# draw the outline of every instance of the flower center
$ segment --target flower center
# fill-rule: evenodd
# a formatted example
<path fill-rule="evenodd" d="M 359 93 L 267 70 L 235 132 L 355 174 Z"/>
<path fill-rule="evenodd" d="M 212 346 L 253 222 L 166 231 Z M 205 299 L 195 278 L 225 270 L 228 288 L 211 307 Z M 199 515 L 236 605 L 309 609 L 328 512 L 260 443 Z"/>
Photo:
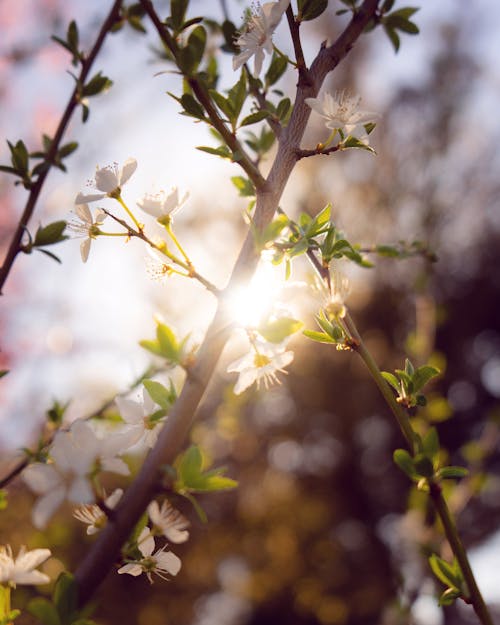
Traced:
<path fill-rule="evenodd" d="M 260 368 L 264 367 L 270 364 L 271 363 L 271 359 L 267 356 L 259 353 L 256 353 L 254 357 L 254 363 L 255 367 Z"/>

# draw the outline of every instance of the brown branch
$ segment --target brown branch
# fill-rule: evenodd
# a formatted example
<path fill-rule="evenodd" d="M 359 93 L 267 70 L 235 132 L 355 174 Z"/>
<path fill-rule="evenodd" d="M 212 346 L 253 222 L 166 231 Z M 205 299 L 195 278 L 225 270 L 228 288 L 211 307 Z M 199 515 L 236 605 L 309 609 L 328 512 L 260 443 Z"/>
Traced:
<path fill-rule="evenodd" d="M 301 160 L 303 158 L 320 155 L 328 155 L 336 152 L 342 149 L 341 145 L 337 145 L 329 148 L 322 148 L 316 147 L 318 148 L 310 150 L 302 149 L 296 149 L 297 160 Z"/>
<path fill-rule="evenodd" d="M 213 127 L 217 130 L 233 153 L 235 160 L 247 174 L 257 190 L 264 188 L 266 182 L 258 169 L 247 154 L 237 139 L 236 135 L 230 131 L 218 113 L 204 85 L 194 76 L 190 75 L 185 77 L 194 94 L 205 110 Z M 177 62 L 179 56 L 177 45 L 156 12 L 150 0 L 139 0 L 153 23 L 162 41 L 168 48 Z"/>
<path fill-rule="evenodd" d="M 39 174 L 30 190 L 28 198 L 20 220 L 11 240 L 6 256 L 0 270 L 0 295 L 14 262 L 21 249 L 22 238 L 28 223 L 32 216 L 41 191 L 48 174 L 52 166 L 67 127 L 75 109 L 79 103 L 79 93 L 80 85 L 83 85 L 108 33 L 119 17 L 119 13 L 123 0 L 115 0 L 109 13 L 88 56 L 82 62 L 82 67 L 78 79 L 59 124 L 45 160 L 48 165 L 47 169 Z"/>
<path fill-rule="evenodd" d="M 231 326 L 227 309 L 227 294 L 236 286 L 246 282 L 252 275 L 258 262 L 253 233 L 249 232 L 244 242 L 227 287 L 218 303 L 217 311 L 182 390 L 159 435 L 157 443 L 147 457 L 139 473 L 116 508 L 116 515 L 103 530 L 76 572 L 79 591 L 79 603 L 83 604 L 89 600 L 119 556 L 120 549 L 152 498 L 159 483 L 161 467 L 172 463 L 184 444 L 200 402 L 228 337 Z M 296 151 L 299 147 L 311 110 L 305 103 L 306 97 L 315 97 L 326 75 L 344 58 L 375 12 L 379 0 L 365 0 L 359 11 L 353 18 L 339 38 L 328 50 L 322 48 L 311 69 L 314 86 L 298 85 L 295 102 L 290 122 L 284 130 L 279 140 L 278 151 L 266 181 L 258 173 L 258 179 L 265 182 L 257 185 L 256 206 L 254 220 L 256 227 L 261 230 L 271 221 L 289 177 L 296 163 Z M 149 0 L 140 0 L 151 16 Z M 160 21 L 160 31 L 166 31 Z"/>
<path fill-rule="evenodd" d="M 311 78 L 305 62 L 300 36 L 300 22 L 296 21 L 291 5 L 289 5 L 286 11 L 286 15 L 294 49 L 297 68 L 299 73 L 299 85 L 311 85 Z"/>

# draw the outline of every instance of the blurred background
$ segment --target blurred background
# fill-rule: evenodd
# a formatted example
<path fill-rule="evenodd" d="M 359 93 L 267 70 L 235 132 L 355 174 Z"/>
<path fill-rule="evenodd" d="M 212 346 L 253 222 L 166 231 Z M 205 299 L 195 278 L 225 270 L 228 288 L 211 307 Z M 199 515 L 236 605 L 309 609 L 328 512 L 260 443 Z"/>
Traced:
<path fill-rule="evenodd" d="M 292 217 L 303 211 L 314 214 L 331 201 L 334 222 L 361 246 L 419 240 L 435 252 L 439 261 L 377 259 L 375 269 L 345 268 L 351 278 L 350 310 L 376 359 L 385 371 L 401 366 L 407 354 L 416 365 L 430 362 L 444 370 L 415 420 L 436 425 L 452 464 L 468 466 L 471 475 L 449 494 L 486 598 L 500 610 L 500 588 L 498 584 L 500 497 L 498 438 L 500 383 L 500 260 L 499 47 L 498 4 L 493 0 L 425 2 L 415 19 L 422 31 L 418 37 L 404 36 L 397 56 L 381 31 L 363 37 L 325 85 L 330 90 L 347 89 L 362 96 L 362 108 L 379 114 L 372 141 L 377 157 L 360 151 L 299 162 L 281 204 Z M 191 438 L 241 483 L 237 491 L 201 499 L 210 521 L 204 526 L 185 501 L 174 502 L 192 522 L 190 542 L 175 548 L 184 565 L 175 581 L 154 583 L 110 573 L 95 606 L 97 622 L 147 625 L 264 625 L 268 623 L 344 625 L 398 624 L 457 625 L 476 622 L 466 605 L 437 609 L 438 584 L 430 578 L 425 558 L 434 550 L 449 555 L 435 529 L 433 511 L 392 463 L 392 451 L 403 443 L 384 402 L 356 356 L 297 338 L 292 343 L 296 359 L 279 387 L 235 397 L 225 365 L 240 354 L 238 342 L 230 345 L 204 400 Z M 1 367 L 12 371 L 0 381 L 0 447 L 5 471 L 19 456 L 18 448 L 35 444 L 53 399 L 69 403 L 68 420 L 90 414 L 118 393 L 124 393 L 152 362 L 137 341 L 155 336 L 153 316 L 159 313 L 182 335 L 188 332 L 199 342 L 214 310 L 214 299 L 199 286 L 173 277 L 163 282 L 152 277 L 144 248 L 137 241 L 94 240 L 88 263 L 81 263 L 78 241 L 69 240 L 53 248 L 62 260 L 61 266 L 40 254 L 19 256 L 5 288 L 0 311 Z M 205 128 L 178 114 L 178 105 L 165 92 L 181 93 L 180 81 L 158 57 L 156 35 L 146 22 L 146 36 L 127 28 L 109 37 L 95 66 L 115 82 L 109 93 L 92 99 L 89 122 L 83 126 L 77 114 L 66 137 L 79 142 L 79 150 L 67 160 L 69 174 L 51 171 L 30 228 L 71 216 L 74 199 L 98 166 L 135 156 L 140 166 L 123 191 L 131 206 L 150 187 L 190 191 L 190 199 L 175 220 L 176 231 L 201 272 L 222 287 L 245 233 L 244 206 L 228 177 L 240 174 L 237 168 L 193 148 L 212 143 Z M 50 40 L 50 34 L 64 35 L 68 21 L 76 18 L 85 47 L 90 46 L 110 3 L 51 0 L 0 2 L 0 135 L 13 142 L 22 139 L 32 151 L 40 147 L 41 133 L 53 133 L 73 85 L 68 54 Z M 42 535 L 30 523 L 31 496 L 17 480 L 11 487 L 11 505 L 2 515 L 2 543 L 51 546 L 56 557 L 47 566 L 54 577 L 63 566 L 73 570 L 91 541 L 66 509 Z M 0 245 L 5 251 L 27 195 L 4 174 L 0 178 Z M 327 15 L 304 26 L 306 56 L 310 61 L 322 40 L 333 40 L 346 21 L 334 15 L 341 3 L 331 0 Z M 190 13 L 221 19 L 223 3 L 210 2 L 191 1 Z M 235 81 L 230 56 L 219 53 L 222 89 Z M 314 306 L 297 288 L 292 296 L 312 329 Z M 313 115 L 304 148 L 326 139 L 322 124 Z M 225 2 L 232 21 L 239 25 L 246 3 Z M 291 52 L 283 23 L 275 40 L 283 51 Z M 293 98 L 294 77 L 290 75 L 278 87 Z M 16 590 L 16 606 L 28 600 L 31 588 Z M 308 269 L 297 263 L 293 282 L 305 279 Z M 5 140 L 0 146 L 0 163 L 10 160 Z M 159 13 L 167 15 L 168 3 L 157 2 Z"/>

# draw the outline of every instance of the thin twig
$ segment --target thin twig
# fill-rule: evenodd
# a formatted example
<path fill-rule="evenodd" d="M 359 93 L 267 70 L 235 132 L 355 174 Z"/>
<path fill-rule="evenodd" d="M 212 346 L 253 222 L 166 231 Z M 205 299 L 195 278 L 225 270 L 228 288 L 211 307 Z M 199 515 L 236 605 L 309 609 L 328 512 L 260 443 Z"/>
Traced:
<path fill-rule="evenodd" d="M 142 229 L 138 230 L 134 230 L 126 221 L 118 217 L 111 212 L 103 208 L 102 210 L 110 217 L 124 228 L 129 237 L 135 237 L 140 239 L 146 243 L 152 248 L 163 254 L 162 247 L 154 242 L 146 235 Z M 188 271 L 188 275 L 185 277 L 193 278 L 199 282 L 209 291 L 217 296 L 220 294 L 220 290 L 212 283 L 196 271 L 192 265 L 187 266 L 179 260 L 172 262 L 177 262 L 181 266 Z"/>
<path fill-rule="evenodd" d="M 320 147 L 318 146 L 317 148 L 308 150 L 304 149 L 297 149 L 296 152 L 297 160 L 304 158 L 320 155 L 329 155 L 338 151 L 342 149 L 342 145 L 337 145 L 329 148 Z"/>
<path fill-rule="evenodd" d="M 50 146 L 45 161 L 48 165 L 47 169 L 39 174 L 30 191 L 26 204 L 19 222 L 13 235 L 5 258 L 0 270 L 0 295 L 17 256 L 21 250 L 21 241 L 28 223 L 32 216 L 41 191 L 48 174 L 53 165 L 54 160 L 67 127 L 75 109 L 79 103 L 79 93 L 80 85 L 83 85 L 108 33 L 117 20 L 123 0 L 116 0 L 103 24 L 94 45 L 89 54 L 82 62 L 82 66 L 77 83 L 72 93 Z"/>
<path fill-rule="evenodd" d="M 299 85 L 305 85 L 312 86 L 312 80 L 306 65 L 300 37 L 300 22 L 296 21 L 291 5 L 289 5 L 286 11 L 286 14 L 293 45 L 295 54 L 296 64 L 299 74 Z"/>

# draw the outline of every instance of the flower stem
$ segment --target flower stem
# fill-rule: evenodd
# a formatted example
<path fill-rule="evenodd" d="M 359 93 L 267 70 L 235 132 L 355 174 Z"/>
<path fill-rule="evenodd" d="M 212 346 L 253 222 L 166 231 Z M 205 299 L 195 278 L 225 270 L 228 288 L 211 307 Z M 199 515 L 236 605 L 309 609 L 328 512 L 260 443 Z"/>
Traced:
<path fill-rule="evenodd" d="M 355 349 L 362 359 L 379 389 L 394 415 L 403 434 L 412 452 L 414 452 L 415 436 L 405 411 L 397 402 L 392 392 L 384 378 L 382 376 L 378 366 L 362 339 L 348 311 L 345 317 L 345 323 L 351 335 L 356 341 L 356 345 Z"/>
<path fill-rule="evenodd" d="M 170 222 L 165 225 L 166 229 L 171 238 L 178 249 L 181 253 L 185 260 L 188 266 L 188 267 L 192 267 L 192 263 L 190 259 L 178 240 L 174 233 Z"/>
<path fill-rule="evenodd" d="M 132 212 L 128 207 L 122 198 L 120 194 L 119 196 L 115 198 L 120 204 L 132 220 L 139 231 L 142 232 L 143 230 L 143 225 L 138 222 L 138 221 Z"/>
<path fill-rule="evenodd" d="M 453 517 L 442 494 L 441 488 L 438 484 L 431 482 L 429 495 L 444 529 L 444 533 L 459 564 L 464 578 L 467 585 L 468 599 L 482 625 L 493 625 L 493 621 L 475 580 L 465 548 L 460 537 Z M 364 362 L 378 387 L 392 411 L 413 454 L 416 450 L 416 437 L 405 411 L 397 402 L 391 390 L 382 375 L 375 361 L 363 341 L 349 313 L 347 313 L 345 319 L 346 324 L 352 336 L 356 341 L 355 349 Z"/>
<path fill-rule="evenodd" d="M 430 496 L 443 526 L 446 537 L 459 564 L 466 584 L 469 595 L 468 601 L 472 606 L 478 618 L 483 625 L 494 625 L 493 621 L 486 604 L 478 587 L 465 549 L 458 532 L 454 519 L 442 494 L 440 486 L 436 484 L 431 484 L 430 492 Z"/>

